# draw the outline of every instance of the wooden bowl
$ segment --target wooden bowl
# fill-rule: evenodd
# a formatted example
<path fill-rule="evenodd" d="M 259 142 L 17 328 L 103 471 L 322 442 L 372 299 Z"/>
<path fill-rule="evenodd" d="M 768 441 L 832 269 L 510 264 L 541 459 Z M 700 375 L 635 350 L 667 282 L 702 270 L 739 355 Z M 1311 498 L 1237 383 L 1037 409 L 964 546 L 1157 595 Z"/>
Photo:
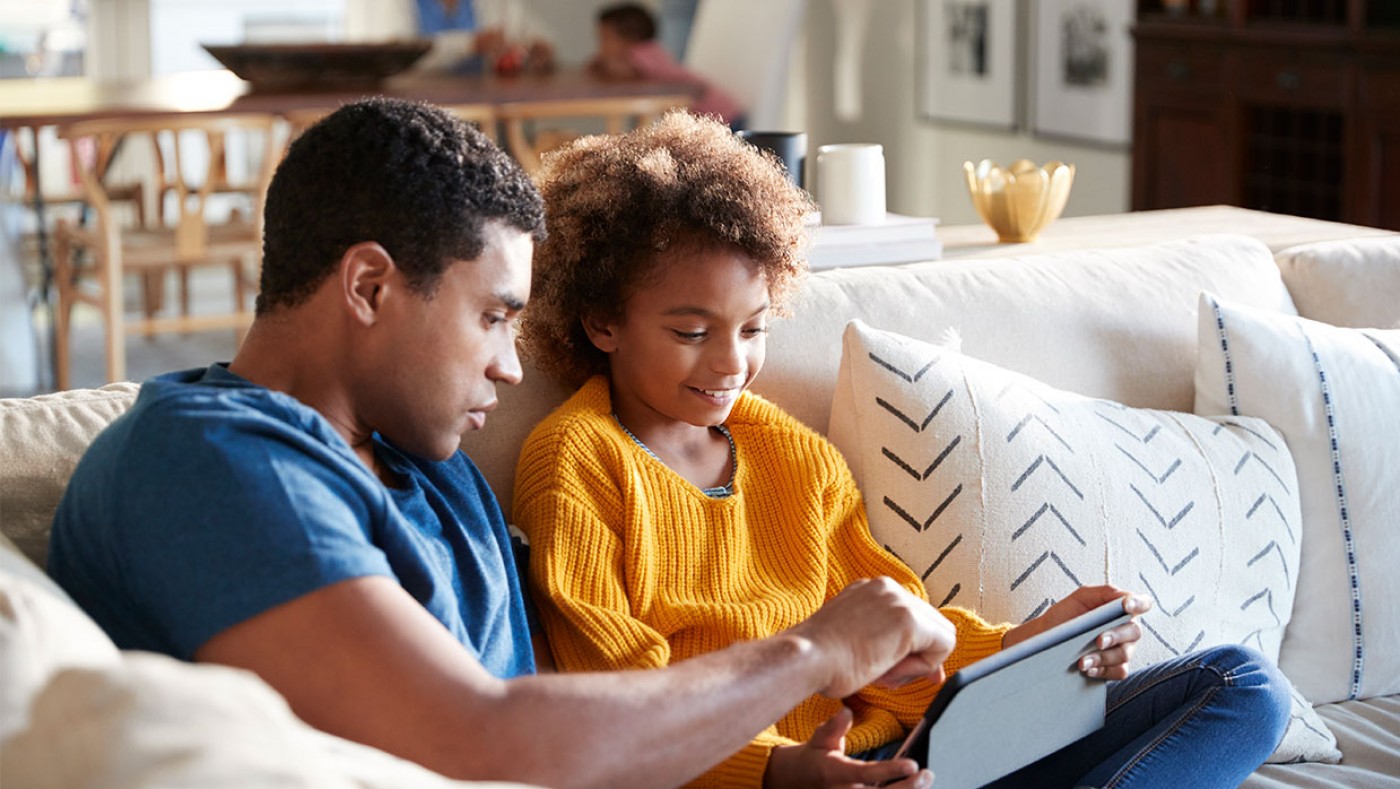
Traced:
<path fill-rule="evenodd" d="M 368 43 L 281 43 L 275 44 L 201 45 L 221 64 L 237 76 L 250 83 L 255 91 L 283 91 L 316 88 L 346 88 L 373 87 L 388 77 L 406 69 L 426 54 L 433 44 L 430 38 Z"/>

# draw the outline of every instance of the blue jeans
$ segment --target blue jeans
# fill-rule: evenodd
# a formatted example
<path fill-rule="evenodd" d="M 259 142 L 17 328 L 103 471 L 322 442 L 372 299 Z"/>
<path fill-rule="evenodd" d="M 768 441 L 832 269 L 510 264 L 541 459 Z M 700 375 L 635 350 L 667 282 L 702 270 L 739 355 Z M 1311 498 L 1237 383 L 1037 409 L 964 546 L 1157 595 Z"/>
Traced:
<path fill-rule="evenodd" d="M 1202 789 L 1237 786 L 1270 755 L 1282 737 L 1289 722 L 1290 700 L 1287 681 L 1272 662 L 1247 647 L 1228 645 L 1208 649 L 1133 672 L 1127 679 L 1109 684 L 1105 726 L 1097 732 L 990 785 L 996 787 L 1098 787 L 1104 789 L 1162 787 Z"/>

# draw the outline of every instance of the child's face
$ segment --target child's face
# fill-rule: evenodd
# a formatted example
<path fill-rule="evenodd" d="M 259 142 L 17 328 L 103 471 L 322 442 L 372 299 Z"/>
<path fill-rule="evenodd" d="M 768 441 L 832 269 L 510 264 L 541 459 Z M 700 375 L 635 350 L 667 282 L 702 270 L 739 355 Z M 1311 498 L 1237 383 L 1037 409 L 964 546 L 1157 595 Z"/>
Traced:
<path fill-rule="evenodd" d="M 598 24 L 597 31 L 598 56 L 603 59 L 621 62 L 625 62 L 631 43 L 622 36 L 613 26 L 606 24 Z"/>
<path fill-rule="evenodd" d="M 759 268 L 747 256 L 735 250 L 711 249 L 702 251 L 676 251 L 662 266 L 659 279 L 629 298 L 621 323 L 587 326 L 592 342 L 609 355 L 615 412 L 632 431 L 671 427 L 682 423 L 705 428 L 725 421 L 741 392 L 750 385 L 764 364 L 770 292 Z"/>

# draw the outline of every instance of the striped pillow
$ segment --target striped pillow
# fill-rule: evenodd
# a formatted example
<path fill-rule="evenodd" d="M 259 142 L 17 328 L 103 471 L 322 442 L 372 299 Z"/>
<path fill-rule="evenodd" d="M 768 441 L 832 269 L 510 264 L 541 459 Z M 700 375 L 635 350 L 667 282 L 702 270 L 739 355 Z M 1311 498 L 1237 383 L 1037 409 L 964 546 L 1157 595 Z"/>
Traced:
<path fill-rule="evenodd" d="M 1208 293 L 1201 296 L 1195 409 L 1200 414 L 1228 414 L 1263 418 L 1283 434 L 1294 456 L 1299 482 L 1304 548 L 1293 612 L 1280 653 L 1280 666 L 1314 704 L 1400 693 L 1400 561 L 1400 487 L 1395 484 L 1400 463 L 1400 330 L 1349 329 L 1226 303 Z"/>

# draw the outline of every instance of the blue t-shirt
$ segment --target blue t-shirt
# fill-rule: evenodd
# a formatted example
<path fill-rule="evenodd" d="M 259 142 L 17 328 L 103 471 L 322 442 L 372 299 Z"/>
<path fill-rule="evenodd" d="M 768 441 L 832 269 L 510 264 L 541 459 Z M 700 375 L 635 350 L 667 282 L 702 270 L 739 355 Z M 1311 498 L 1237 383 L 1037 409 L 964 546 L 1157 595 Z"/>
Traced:
<path fill-rule="evenodd" d="M 49 549 L 49 572 L 122 648 L 155 651 L 188 660 L 211 636 L 273 607 L 342 580 L 379 574 L 395 579 L 495 675 L 503 678 L 534 672 L 534 663 L 522 593 L 508 534 L 497 501 L 475 466 L 460 451 L 444 462 L 425 461 L 402 452 L 375 435 L 375 453 L 402 481 L 390 489 L 360 462 L 349 445 L 319 413 L 287 395 L 256 385 L 216 365 L 162 376 L 145 383 L 132 409 L 97 437 L 77 467 L 56 513 Z"/>

